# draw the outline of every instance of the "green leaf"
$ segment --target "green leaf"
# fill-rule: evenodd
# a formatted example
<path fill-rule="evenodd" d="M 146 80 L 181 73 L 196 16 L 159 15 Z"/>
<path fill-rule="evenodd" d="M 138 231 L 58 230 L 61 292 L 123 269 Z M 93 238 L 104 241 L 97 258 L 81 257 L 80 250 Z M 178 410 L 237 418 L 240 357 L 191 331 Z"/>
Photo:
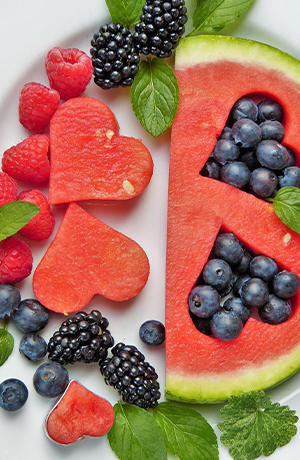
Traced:
<path fill-rule="evenodd" d="M 217 438 L 213 429 L 202 415 L 197 411 L 176 403 L 162 402 L 155 409 L 153 415 L 160 427 L 164 436 L 167 448 L 172 454 L 182 460 L 217 460 L 219 457 Z"/>
<path fill-rule="evenodd" d="M 161 59 L 155 58 L 154 59 L 141 62 L 139 70 L 133 82 L 131 89 L 131 101 L 133 109 L 137 117 L 141 124 L 152 136 L 157 137 L 164 132 L 171 126 L 177 111 L 179 100 L 179 89 L 177 79 L 170 65 Z"/>
<path fill-rule="evenodd" d="M 140 16 L 142 13 L 142 8 L 144 4 L 144 0 L 105 0 L 111 16 L 112 22 L 116 23 L 120 23 L 124 26 L 128 28 L 134 24 L 139 21 Z"/>
<path fill-rule="evenodd" d="M 288 186 L 280 189 L 274 198 L 267 199 L 273 203 L 274 210 L 277 216 L 281 219 L 283 223 L 296 232 L 300 234 L 300 189 L 297 187 Z"/>
<path fill-rule="evenodd" d="M 191 33 L 200 32 L 206 32 L 217 33 L 227 25 L 236 21 L 242 14 L 248 10 L 255 0 L 197 0 L 197 6 L 193 14 L 193 25 L 195 30 Z"/>
<path fill-rule="evenodd" d="M 111 447 L 114 452 L 120 460 L 135 460 L 139 459 L 148 460 L 167 460 L 167 454 L 164 439 L 158 425 L 150 413 L 145 410 L 131 404 L 124 404 L 119 402 L 114 406 L 115 420 L 112 428 L 108 433 L 108 440 Z"/>
<path fill-rule="evenodd" d="M 299 420 L 294 411 L 290 410 L 289 406 L 282 406 L 278 403 L 272 403 L 267 395 L 262 391 L 251 391 L 253 392 L 244 393 L 239 396 L 231 396 L 226 405 L 222 407 L 220 411 L 222 416 L 225 421 L 218 424 L 218 427 L 223 433 L 220 438 L 221 442 L 228 447 L 230 455 L 236 460 L 252 460 L 257 458 L 262 455 L 268 456 L 272 454 L 277 447 L 281 447 L 289 443 L 291 439 L 297 432 L 297 428 L 294 424 Z"/>
<path fill-rule="evenodd" d="M 32 203 L 25 201 L 16 201 L 7 203 L 0 207 L 0 241 L 5 239 L 10 236 L 15 234 L 33 218 L 41 210 L 38 206 Z"/>
<path fill-rule="evenodd" d="M 11 334 L 5 329 L 0 329 L 0 366 L 2 366 L 8 358 L 12 352 L 14 345 L 14 340 Z"/>

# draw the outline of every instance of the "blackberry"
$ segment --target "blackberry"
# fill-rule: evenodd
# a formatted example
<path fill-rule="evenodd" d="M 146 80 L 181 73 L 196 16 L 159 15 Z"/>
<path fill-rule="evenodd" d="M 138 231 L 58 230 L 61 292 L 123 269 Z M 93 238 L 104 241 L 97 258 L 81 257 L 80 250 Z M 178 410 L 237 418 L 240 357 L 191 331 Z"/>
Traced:
<path fill-rule="evenodd" d="M 118 392 L 124 402 L 138 406 L 145 409 L 153 408 L 157 406 L 159 399 L 161 395 L 159 390 L 160 386 L 158 380 L 158 376 L 153 366 L 145 361 L 145 357 L 134 345 L 126 345 L 121 342 L 112 347 L 112 356 L 100 364 L 100 371 L 107 385 L 113 386 Z"/>
<path fill-rule="evenodd" d="M 177 47 L 180 37 L 185 33 L 185 27 L 184 25 L 187 21 L 187 9 L 184 0 L 171 0 L 167 1 L 161 0 L 147 0 L 143 7 L 139 22 L 135 26 L 135 30 L 133 37 L 137 48 L 140 54 L 148 55 L 150 54 L 162 59 L 170 57 L 173 50 Z"/>
<path fill-rule="evenodd" d="M 107 328 L 109 324 L 108 320 L 97 310 L 93 310 L 89 314 L 85 312 L 78 312 L 75 316 L 64 321 L 61 325 L 58 331 L 55 332 L 48 342 L 48 357 L 51 361 L 55 361 L 63 365 L 69 364 L 73 364 L 77 362 L 90 363 L 102 361 L 106 359 L 108 353 L 108 349 L 114 345 L 114 340 Z"/>
<path fill-rule="evenodd" d="M 94 77 L 94 82 L 103 89 L 111 89 L 119 86 L 128 87 L 132 85 L 134 78 L 138 71 L 140 58 L 135 46 L 134 40 L 130 30 L 118 23 L 111 22 L 101 26 L 98 32 L 93 35 L 90 52 L 92 61 Z"/>

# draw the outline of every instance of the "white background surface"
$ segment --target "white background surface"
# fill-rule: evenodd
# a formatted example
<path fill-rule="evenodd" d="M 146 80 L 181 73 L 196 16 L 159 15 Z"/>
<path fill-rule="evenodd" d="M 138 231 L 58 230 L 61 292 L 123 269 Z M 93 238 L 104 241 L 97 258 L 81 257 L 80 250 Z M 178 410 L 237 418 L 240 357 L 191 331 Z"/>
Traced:
<path fill-rule="evenodd" d="M 138 330 L 143 321 L 154 318 L 164 322 L 164 286 L 169 143 L 169 132 L 155 140 L 141 128 L 131 109 L 129 90 L 121 89 L 111 92 L 104 92 L 91 83 L 85 94 L 97 97 L 109 105 L 116 115 L 122 135 L 140 137 L 151 152 L 154 162 L 154 174 L 150 184 L 140 197 L 129 202 L 114 204 L 85 204 L 86 209 L 103 221 L 137 241 L 146 252 L 150 260 L 151 272 L 148 282 L 141 294 L 131 301 L 117 305 L 98 296 L 86 307 L 88 311 L 93 308 L 99 309 L 110 321 L 110 329 L 116 341 L 136 344 L 146 355 L 147 360 L 154 365 L 159 375 L 162 389 L 164 388 L 164 346 L 151 350 L 139 341 Z M 4 150 L 24 139 L 28 134 L 18 123 L 18 96 L 24 84 L 30 81 L 48 84 L 44 68 L 44 59 L 48 50 L 54 46 L 77 47 L 89 53 L 90 39 L 99 26 L 110 19 L 104 0 L 0 0 L 0 26 L 0 157 Z M 29 398 L 23 409 L 13 414 L 0 410 L 0 460 L 51 460 L 55 458 L 80 460 L 85 456 L 90 460 L 104 459 L 113 460 L 117 457 L 110 449 L 106 437 L 99 439 L 86 439 L 70 447 L 64 448 L 51 443 L 43 433 L 43 421 L 53 404 L 52 400 L 37 395 L 32 385 L 32 376 L 37 366 L 18 354 L 18 346 L 21 334 L 11 322 L 8 328 L 15 338 L 15 348 L 10 358 L 0 369 L 0 381 L 10 377 L 21 378 L 29 388 Z M 255 4 L 247 14 L 235 24 L 225 29 L 221 33 L 259 40 L 280 48 L 300 59 L 300 3 L 296 0 L 256 0 Z M 76 378 L 91 390 L 107 398 L 113 404 L 119 400 L 113 389 L 106 387 L 96 365 L 89 366 L 77 365 L 68 368 L 71 378 Z M 300 375 L 296 375 L 268 393 L 272 399 L 291 406 L 300 416 Z M 299 433 L 289 445 L 276 451 L 271 458 L 277 460 L 284 458 L 291 460 L 299 459 L 300 439 Z M 197 407 L 213 426 L 220 436 L 215 424 L 221 420 L 219 412 L 220 406 L 205 405 Z M 36 266 L 51 240 L 44 243 L 30 243 L 34 256 L 34 266 Z M 57 328 L 62 320 L 61 316 L 51 314 L 51 321 L 42 334 L 47 340 Z M 32 297 L 31 278 L 19 284 L 23 298 Z M 57 229 L 66 207 L 62 205 L 54 208 Z M 220 445 L 220 460 L 230 460 L 227 449 Z M 191 12 L 196 2 L 188 0 L 188 7 Z M 47 186 L 42 189 L 47 194 Z M 20 184 L 20 191 L 25 187 Z"/>

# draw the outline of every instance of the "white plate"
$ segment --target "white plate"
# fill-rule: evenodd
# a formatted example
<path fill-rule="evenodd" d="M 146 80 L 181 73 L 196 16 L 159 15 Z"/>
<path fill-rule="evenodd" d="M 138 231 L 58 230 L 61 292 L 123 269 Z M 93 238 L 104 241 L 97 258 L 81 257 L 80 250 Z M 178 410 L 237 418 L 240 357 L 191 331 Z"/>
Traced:
<path fill-rule="evenodd" d="M 111 92 L 104 92 L 91 83 L 85 93 L 99 98 L 113 110 L 120 125 L 121 134 L 141 138 L 152 154 L 154 162 L 154 174 L 150 184 L 141 196 L 129 202 L 112 205 L 91 205 L 86 208 L 101 220 L 134 239 L 144 248 L 150 260 L 151 272 L 147 285 L 136 298 L 121 305 L 117 305 L 97 295 L 86 309 L 98 308 L 109 320 L 111 331 L 116 340 L 136 344 L 155 367 L 159 375 L 162 389 L 164 388 L 164 346 L 152 350 L 140 342 L 138 335 L 139 326 L 145 320 L 154 318 L 164 322 L 164 284 L 169 147 L 169 132 L 155 140 L 141 128 L 131 109 L 129 90 L 122 89 Z M 77 47 L 89 53 L 91 36 L 101 24 L 108 21 L 110 17 L 104 0 L 9 0 L 0 2 L 0 15 L 1 19 L 0 40 L 1 71 L 0 76 L 0 157 L 4 150 L 24 139 L 28 134 L 18 123 L 18 96 L 23 85 L 31 80 L 48 85 L 43 65 L 46 52 L 54 46 Z M 15 348 L 9 359 L 0 369 L 0 381 L 10 377 L 21 378 L 29 388 L 29 399 L 23 409 L 13 414 L 0 410 L 0 460 L 28 460 L 61 458 L 79 460 L 86 456 L 91 460 L 105 459 L 112 460 L 116 458 L 109 446 L 106 437 L 99 439 L 86 439 L 68 448 L 58 446 L 50 442 L 43 433 L 43 421 L 53 404 L 52 400 L 37 395 L 32 385 L 32 377 L 37 365 L 30 362 L 19 354 L 18 347 L 21 334 L 10 321 L 9 330 L 15 338 Z M 297 0 L 257 0 L 250 11 L 235 24 L 224 29 L 221 33 L 259 40 L 280 48 L 300 58 L 300 32 L 299 28 L 300 4 Z M 115 392 L 104 384 L 97 365 L 93 366 L 76 365 L 68 368 L 71 378 L 76 378 L 91 390 L 105 397 L 113 404 L 119 399 Z M 291 406 L 300 416 L 300 374 L 298 374 L 268 393 L 272 399 Z M 284 458 L 295 460 L 299 458 L 300 439 L 298 434 L 290 443 L 273 454 L 272 459 L 277 460 Z M 220 418 L 218 405 L 196 406 L 218 432 L 216 425 Z M 60 315 L 51 314 L 51 320 L 43 332 L 43 336 L 48 340 L 63 319 Z M 34 267 L 39 262 L 50 241 L 43 243 L 30 243 L 34 256 Z M 33 297 L 30 278 L 20 284 L 22 298 Z M 58 226 L 66 208 L 62 205 L 54 208 Z M 227 449 L 220 445 L 220 460 L 230 460 Z M 188 6 L 191 11 L 196 1 L 188 0 Z M 25 187 L 20 184 L 20 191 Z M 47 187 L 42 190 L 47 194 Z"/>

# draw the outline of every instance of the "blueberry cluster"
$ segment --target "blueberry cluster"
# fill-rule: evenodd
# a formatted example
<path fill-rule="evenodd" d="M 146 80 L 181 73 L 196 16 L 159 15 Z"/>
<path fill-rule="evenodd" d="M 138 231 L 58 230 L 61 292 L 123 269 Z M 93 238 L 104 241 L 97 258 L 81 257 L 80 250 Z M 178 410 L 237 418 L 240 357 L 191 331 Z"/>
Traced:
<path fill-rule="evenodd" d="M 107 385 L 113 386 L 117 391 L 124 402 L 135 405 L 147 409 L 156 407 L 161 396 L 160 387 L 158 380 L 158 376 L 154 368 L 149 363 L 145 361 L 145 356 L 134 346 L 125 344 L 121 342 L 112 347 L 112 356 L 100 364 L 100 371 Z"/>
<path fill-rule="evenodd" d="M 296 166 L 295 154 L 292 149 L 282 144 L 285 132 L 282 122 L 284 113 L 281 105 L 277 102 L 269 100 L 263 100 L 256 104 L 251 98 L 243 97 L 235 103 L 230 113 L 226 126 L 218 139 L 211 156 L 207 161 L 201 172 L 202 175 L 215 179 L 220 180 L 264 199 L 275 196 L 280 188 L 288 186 L 300 187 L 300 168 Z"/>
<path fill-rule="evenodd" d="M 220 233 L 216 239 L 209 258 L 204 267 L 197 283 L 191 291 L 188 298 L 189 313 L 197 329 L 206 334 L 225 341 L 233 340 L 241 333 L 244 325 L 249 318 L 252 312 L 257 311 L 261 321 L 274 325 L 280 324 L 288 320 L 292 313 L 291 297 L 295 295 L 299 288 L 299 278 L 295 273 L 284 270 L 280 270 L 275 260 L 265 255 L 255 255 L 250 251 L 237 239 L 233 233 Z"/>

